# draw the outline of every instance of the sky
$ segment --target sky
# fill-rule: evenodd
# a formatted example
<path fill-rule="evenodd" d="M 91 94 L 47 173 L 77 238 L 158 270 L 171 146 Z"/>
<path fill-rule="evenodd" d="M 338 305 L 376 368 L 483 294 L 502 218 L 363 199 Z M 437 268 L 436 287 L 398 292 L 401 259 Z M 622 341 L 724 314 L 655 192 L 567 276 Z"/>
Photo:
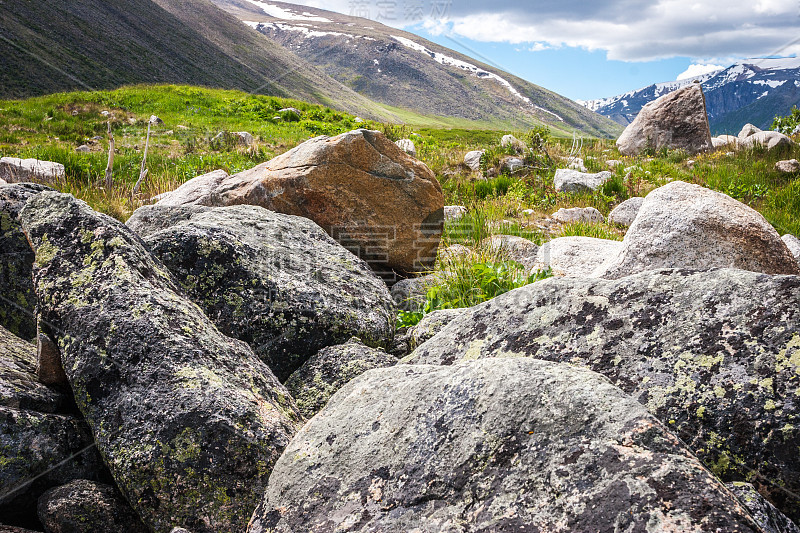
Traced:
<path fill-rule="evenodd" d="M 800 0 L 595 0 L 591 2 L 571 0 L 382 0 L 289 0 L 294 3 L 372 19 L 387 25 L 401 28 L 485 62 L 570 98 L 584 100 L 612 96 L 658 82 L 675 80 L 728 66 L 741 59 L 760 57 L 793 57 L 800 54 Z"/>

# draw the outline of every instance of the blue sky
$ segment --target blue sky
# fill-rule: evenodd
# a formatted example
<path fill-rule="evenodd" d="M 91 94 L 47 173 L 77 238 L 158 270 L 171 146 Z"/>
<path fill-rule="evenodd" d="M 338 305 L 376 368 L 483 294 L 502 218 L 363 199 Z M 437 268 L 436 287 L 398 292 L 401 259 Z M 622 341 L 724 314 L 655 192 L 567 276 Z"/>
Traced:
<path fill-rule="evenodd" d="M 587 99 L 607 97 L 658 82 L 674 80 L 691 68 L 695 75 L 716 67 L 728 66 L 741 59 L 757 57 L 794 56 L 800 53 L 800 0 L 790 0 L 583 0 L 413 0 L 293 0 L 297 3 L 368 18 L 415 33 L 437 43 L 498 66 L 525 79 L 573 99 Z"/>

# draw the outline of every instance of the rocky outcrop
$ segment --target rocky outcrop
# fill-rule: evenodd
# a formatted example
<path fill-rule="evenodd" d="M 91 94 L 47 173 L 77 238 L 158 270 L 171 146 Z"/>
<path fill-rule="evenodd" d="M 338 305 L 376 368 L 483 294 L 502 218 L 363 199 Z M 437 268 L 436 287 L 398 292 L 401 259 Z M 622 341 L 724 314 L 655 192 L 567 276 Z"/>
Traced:
<path fill-rule="evenodd" d="M 645 105 L 631 124 L 628 125 L 616 143 L 619 150 L 625 156 L 637 156 L 647 149 L 658 150 L 663 148 L 672 149 L 680 149 L 692 154 L 709 150 L 713 146 L 706 109 L 705 99 L 701 85 L 694 83 L 663 96 Z"/>
<path fill-rule="evenodd" d="M 575 170 L 565 169 L 558 169 L 555 174 L 554 181 L 555 188 L 557 192 L 568 192 L 575 193 L 590 192 L 598 189 L 604 183 L 612 178 L 612 173 L 608 171 L 604 171 L 593 174 L 580 172 Z"/>
<path fill-rule="evenodd" d="M 227 172 L 223 170 L 217 170 L 198 176 L 188 181 L 173 191 L 162 194 L 156 197 L 158 206 L 207 205 L 210 195 L 213 191 L 223 180 L 229 176 Z"/>
<path fill-rule="evenodd" d="M 222 335 L 195 304 L 186 298 L 166 268 L 151 256 L 139 238 L 125 226 L 67 195 L 47 191 L 28 201 L 20 216 L 24 230 L 35 251 L 34 280 L 43 321 L 57 342 L 74 397 L 116 482 L 131 505 L 154 532 L 168 532 L 177 524 L 196 532 L 241 531 L 264 488 L 273 464 L 302 420 L 286 390 L 246 344 Z"/>
<path fill-rule="evenodd" d="M 528 357 L 583 365 L 608 377 L 677 433 L 718 475 L 729 481 L 749 479 L 791 518 L 800 517 L 800 502 L 790 497 L 800 489 L 800 464 L 792 451 L 800 444 L 800 430 L 794 423 L 797 413 L 797 374 L 800 370 L 800 277 L 767 275 L 729 269 L 700 272 L 677 270 L 647 272 L 615 280 L 551 278 L 507 293 L 472 309 L 418 349 L 406 361 L 416 364 L 446 364 L 489 357 Z"/>
<path fill-rule="evenodd" d="M 622 225 L 627 227 L 631 226 L 637 215 L 644 201 L 644 197 L 633 197 L 622 202 L 611 211 L 608 218 L 609 223 Z"/>
<path fill-rule="evenodd" d="M 758 146 L 764 148 L 768 151 L 784 147 L 791 147 L 794 143 L 789 137 L 781 133 L 774 131 L 762 131 L 751 135 L 740 141 L 740 146 L 744 148 L 754 148 Z"/>
<path fill-rule="evenodd" d="M 464 164 L 468 167 L 473 171 L 477 171 L 480 170 L 480 165 L 482 156 L 486 152 L 483 150 L 477 150 L 475 151 L 471 151 L 466 154 L 464 158 Z"/>
<path fill-rule="evenodd" d="M 555 276 L 581 277 L 589 277 L 601 265 L 617 256 L 622 249 L 622 242 L 588 237 L 560 237 L 545 243 L 538 250 L 535 263 L 536 267 L 544 269 L 549 268 Z"/>
<path fill-rule="evenodd" d="M 65 178 L 65 168 L 63 164 L 53 162 L 34 159 L 23 159 L 12 157 L 2 157 L 0 160 L 0 178 L 9 183 L 36 182 L 46 184 L 52 184 Z"/>
<path fill-rule="evenodd" d="M 583 222 L 592 223 L 601 223 L 605 221 L 603 215 L 596 209 L 592 207 L 582 208 L 577 207 L 575 208 L 560 208 L 557 212 L 553 213 L 552 218 L 558 222 L 565 223 Z"/>
<path fill-rule="evenodd" d="M 626 233 L 620 254 L 599 267 L 594 276 L 614 279 L 643 271 L 664 268 L 708 269 L 729 267 L 771 274 L 800 274 L 800 268 L 773 227 L 755 210 L 721 193 L 681 181 L 675 181 L 651 192 L 645 199 L 634 222 Z"/>
<path fill-rule="evenodd" d="M 0 326 L 4 327 L 14 334 L 27 340 L 34 339 L 36 335 L 36 326 L 35 311 L 36 299 L 31 278 L 34 255 L 21 229 L 18 215 L 28 199 L 43 191 L 52 189 L 39 184 L 26 183 L 0 186 L 0 250 L 2 254 L 0 258 Z"/>
<path fill-rule="evenodd" d="M 350 381 L 368 370 L 392 366 L 397 363 L 397 359 L 383 351 L 368 347 L 357 339 L 352 339 L 344 344 L 325 348 L 313 356 L 287 380 L 286 386 L 296 402 L 299 409 L 303 416 L 310 419 L 325 406 L 332 395 Z"/>
<path fill-rule="evenodd" d="M 149 531 L 117 490 L 112 486 L 85 480 L 76 480 L 65 485 L 51 489 L 42 495 L 38 503 L 38 517 L 48 533 L 94 533 L 98 532 L 115 533 L 145 533 Z"/>
<path fill-rule="evenodd" d="M 738 482 L 734 482 L 725 484 L 735 495 L 748 511 L 755 521 L 761 528 L 764 533 L 800 533 L 800 528 L 797 526 L 764 498 L 750 483 Z"/>
<path fill-rule="evenodd" d="M 312 219 L 337 241 L 368 262 L 375 271 L 390 277 L 393 270 L 404 274 L 422 271 L 433 266 L 442 230 L 444 201 L 441 187 L 429 168 L 404 152 L 378 131 L 357 130 L 334 137 L 316 137 L 267 162 L 223 180 L 209 196 L 197 202 L 204 205 L 225 206 L 244 204 L 257 205 L 276 212 Z"/>
<path fill-rule="evenodd" d="M 311 356 L 324 347 L 342 343 L 355 336 L 374 347 L 390 345 L 394 332 L 395 310 L 391 295 L 384 282 L 375 275 L 366 264 L 338 244 L 313 222 L 305 218 L 275 213 L 256 206 L 235 206 L 224 208 L 185 207 L 176 209 L 152 206 L 138 209 L 128 224 L 144 238 L 152 253 L 161 260 L 179 281 L 188 296 L 198 304 L 224 334 L 247 342 L 280 380 L 284 381 Z M 167 220 L 175 223 L 162 229 Z"/>
<path fill-rule="evenodd" d="M 668 430 L 637 403 L 594 372 L 544 361 L 506 359 L 446 367 L 400 366 L 367 372 L 340 390 L 321 413 L 303 427 L 277 463 L 262 504 L 254 513 L 248 532 L 415 531 L 429 533 L 445 531 L 479 532 L 500 531 L 596 532 L 639 531 L 755 532 L 760 530 L 733 495 Z"/>

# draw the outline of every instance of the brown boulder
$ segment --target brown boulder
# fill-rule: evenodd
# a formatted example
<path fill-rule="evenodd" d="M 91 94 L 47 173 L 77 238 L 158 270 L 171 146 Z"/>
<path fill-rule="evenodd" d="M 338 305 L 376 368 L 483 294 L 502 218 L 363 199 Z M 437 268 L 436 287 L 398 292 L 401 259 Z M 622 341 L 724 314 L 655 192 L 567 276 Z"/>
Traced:
<path fill-rule="evenodd" d="M 684 150 L 690 153 L 704 152 L 713 146 L 706 110 L 705 98 L 700 84 L 695 83 L 663 96 L 644 106 L 636 118 L 625 130 L 616 143 L 622 155 L 634 156 L 649 148 L 656 150 L 663 148 Z"/>
<path fill-rule="evenodd" d="M 223 206 L 242 204 L 256 205 L 281 213 L 300 216 L 313 220 L 340 243 L 368 262 L 375 271 L 382 274 L 394 271 L 405 274 L 430 269 L 434 263 L 443 225 L 444 200 L 441 187 L 432 171 L 424 164 L 405 153 L 381 133 L 362 129 L 332 137 L 317 137 L 272 160 L 223 180 L 210 195 L 209 201 L 198 202 L 204 205 Z"/>

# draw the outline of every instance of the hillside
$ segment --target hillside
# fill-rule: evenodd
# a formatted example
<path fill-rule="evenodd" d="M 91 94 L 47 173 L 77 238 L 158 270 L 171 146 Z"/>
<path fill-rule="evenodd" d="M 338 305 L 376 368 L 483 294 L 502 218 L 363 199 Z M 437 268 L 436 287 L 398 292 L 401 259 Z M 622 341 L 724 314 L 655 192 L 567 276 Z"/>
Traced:
<path fill-rule="evenodd" d="M 713 134 L 738 133 L 742 125 L 749 122 L 763 129 L 769 128 L 775 116 L 787 115 L 793 106 L 800 104 L 800 59 L 786 58 L 782 59 L 755 59 L 739 62 L 723 70 L 684 80 L 655 84 L 613 97 L 581 102 L 588 108 L 610 118 L 622 125 L 627 125 L 634 119 L 644 105 L 661 96 L 695 81 L 701 81 L 705 93 L 710 124 Z"/>
<path fill-rule="evenodd" d="M 618 126 L 563 97 L 498 69 L 409 33 L 385 26 L 377 22 L 318 9 L 280 2 L 262 2 L 246 0 L 213 0 L 217 5 L 306 60 L 322 68 L 327 74 L 356 91 L 401 113 L 405 110 L 427 116 L 450 117 L 477 122 L 484 126 L 520 130 L 544 123 L 563 136 L 576 130 L 594 136 L 611 137 L 622 131 Z"/>
<path fill-rule="evenodd" d="M 293 98 L 319 103 L 371 118 L 394 120 L 396 116 L 337 82 L 322 72 L 244 25 L 206 0 L 56 0 L 52 2 L 8 2 L 0 14 L 0 33 L 10 38 L 0 40 L 0 54 L 3 58 L 3 67 L 0 71 L 0 98 L 18 98 L 76 89 L 106 89 L 134 83 L 183 83 L 240 90 Z"/>

